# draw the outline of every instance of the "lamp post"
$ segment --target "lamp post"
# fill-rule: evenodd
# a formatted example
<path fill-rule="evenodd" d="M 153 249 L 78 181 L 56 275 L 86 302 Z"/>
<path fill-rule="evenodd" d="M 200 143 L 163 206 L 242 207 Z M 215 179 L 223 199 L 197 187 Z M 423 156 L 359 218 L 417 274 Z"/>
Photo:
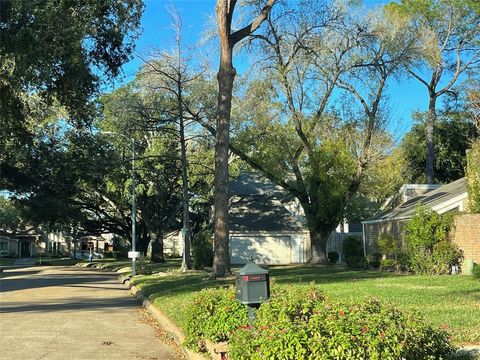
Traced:
<path fill-rule="evenodd" d="M 132 205 L 131 216 L 132 226 L 131 230 L 132 244 L 131 253 L 130 251 L 129 255 L 132 259 L 132 275 L 135 276 L 136 274 L 136 258 L 138 257 L 138 253 L 136 251 L 136 189 L 135 166 L 135 141 L 133 137 L 129 138 L 125 135 L 120 133 L 114 132 L 106 131 L 102 134 L 116 135 L 120 136 L 124 138 L 128 141 L 131 141 L 132 153 L 131 163 L 132 167 Z"/>

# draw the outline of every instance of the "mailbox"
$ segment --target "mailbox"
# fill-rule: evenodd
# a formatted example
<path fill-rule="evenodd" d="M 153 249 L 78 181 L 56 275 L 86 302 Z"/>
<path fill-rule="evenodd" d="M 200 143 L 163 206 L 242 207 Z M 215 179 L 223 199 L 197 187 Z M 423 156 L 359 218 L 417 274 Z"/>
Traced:
<path fill-rule="evenodd" d="M 249 263 L 241 268 L 236 274 L 236 299 L 240 301 L 243 304 L 249 305 L 262 303 L 268 299 L 270 294 L 269 277 L 269 271 L 264 269 L 253 263 Z"/>

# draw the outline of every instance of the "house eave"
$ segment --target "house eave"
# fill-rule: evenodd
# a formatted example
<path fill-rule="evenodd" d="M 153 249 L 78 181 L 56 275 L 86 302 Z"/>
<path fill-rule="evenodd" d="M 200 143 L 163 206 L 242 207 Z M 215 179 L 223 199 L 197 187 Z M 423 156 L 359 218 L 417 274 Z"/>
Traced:
<path fill-rule="evenodd" d="M 411 218 L 411 216 L 404 216 L 400 217 L 396 217 L 380 219 L 376 219 L 363 221 L 360 223 L 368 225 L 369 224 L 379 223 L 391 221 L 398 221 L 407 220 Z"/>
<path fill-rule="evenodd" d="M 468 193 L 465 192 L 452 198 L 442 203 L 429 207 L 432 210 L 440 214 L 444 213 L 455 208 L 457 203 L 464 200 L 468 197 Z M 410 215 L 396 217 L 377 219 L 368 220 L 360 222 L 363 224 L 371 224 L 392 221 L 399 221 L 411 219 L 414 213 L 410 213 Z"/>

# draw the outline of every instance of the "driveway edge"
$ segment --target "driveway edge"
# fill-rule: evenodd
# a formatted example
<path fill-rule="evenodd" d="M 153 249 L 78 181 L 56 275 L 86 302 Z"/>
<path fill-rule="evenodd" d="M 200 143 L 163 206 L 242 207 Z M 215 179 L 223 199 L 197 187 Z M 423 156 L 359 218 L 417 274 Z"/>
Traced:
<path fill-rule="evenodd" d="M 182 345 L 186 338 L 181 329 L 168 318 L 161 310 L 154 306 L 150 300 L 145 297 L 140 288 L 133 285 L 128 278 L 120 278 L 121 282 L 127 286 L 130 290 L 132 294 L 137 300 L 158 322 L 165 330 L 172 334 L 174 340 L 182 351 L 185 356 L 188 360 L 204 360 L 207 358 L 202 355 L 185 348 Z"/>

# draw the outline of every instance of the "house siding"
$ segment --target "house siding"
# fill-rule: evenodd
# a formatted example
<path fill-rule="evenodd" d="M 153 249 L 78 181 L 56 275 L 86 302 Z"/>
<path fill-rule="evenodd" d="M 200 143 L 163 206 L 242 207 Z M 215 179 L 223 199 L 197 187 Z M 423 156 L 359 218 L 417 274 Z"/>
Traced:
<path fill-rule="evenodd" d="M 232 264 L 242 264 L 248 262 L 252 257 L 256 263 L 272 265 L 282 265 L 306 262 L 309 256 L 308 249 L 310 242 L 309 234 L 306 232 L 284 232 L 280 231 L 276 232 L 263 231 L 259 232 L 238 232 L 232 231 L 230 234 L 230 254 Z"/>
<path fill-rule="evenodd" d="M 453 238 L 453 242 L 457 244 L 464 252 L 464 261 L 462 269 L 465 269 L 465 261 L 470 259 L 474 261 L 475 263 L 480 264 L 480 214 L 463 214 L 465 215 L 460 215 L 455 218 L 455 228 Z"/>

